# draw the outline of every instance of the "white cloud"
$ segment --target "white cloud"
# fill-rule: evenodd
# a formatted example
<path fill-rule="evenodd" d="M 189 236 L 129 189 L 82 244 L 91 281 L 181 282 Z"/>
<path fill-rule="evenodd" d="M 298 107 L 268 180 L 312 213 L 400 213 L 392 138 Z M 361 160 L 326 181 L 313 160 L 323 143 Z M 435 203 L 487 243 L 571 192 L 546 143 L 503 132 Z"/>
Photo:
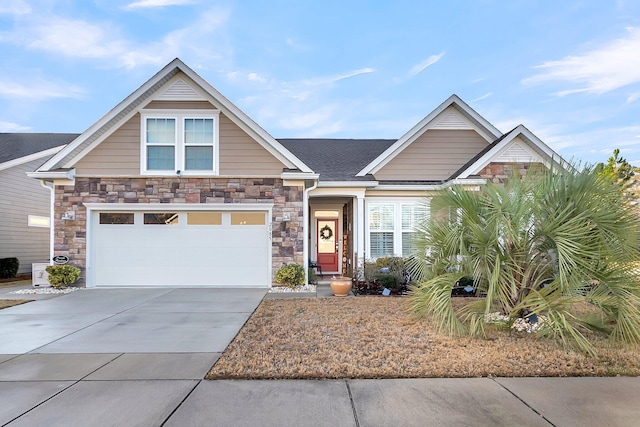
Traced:
<path fill-rule="evenodd" d="M 106 26 L 90 23 L 85 21 L 56 17 L 52 17 L 46 21 L 38 22 L 20 34 L 16 34 L 16 37 L 25 37 L 24 42 L 28 48 L 50 52 L 68 57 L 85 58 L 100 58 L 117 56 L 126 50 L 126 41 L 112 37 L 113 29 Z"/>
<path fill-rule="evenodd" d="M 377 70 L 368 67 L 366 68 L 358 69 L 346 72 L 346 73 L 334 76 L 322 77 L 315 78 L 311 79 L 306 79 L 300 83 L 304 86 L 320 86 L 331 85 L 339 81 L 366 74 L 373 73 Z"/>
<path fill-rule="evenodd" d="M 583 92 L 595 94 L 601 94 L 633 84 L 640 83 L 640 28 L 628 28 L 626 36 L 613 41 L 597 49 L 575 56 L 568 56 L 560 60 L 546 62 L 536 67 L 542 71 L 538 74 L 523 80 L 524 84 L 536 84 L 559 81 L 573 83 L 576 87 L 559 91 L 555 94 L 562 96 Z"/>
<path fill-rule="evenodd" d="M 625 103 L 627 104 L 631 104 L 635 102 L 636 100 L 640 99 L 640 93 L 634 93 L 630 95 L 629 95 Z"/>
<path fill-rule="evenodd" d="M 264 83 L 268 80 L 254 72 L 252 72 L 248 74 L 247 77 L 249 81 L 253 81 L 261 83 Z"/>
<path fill-rule="evenodd" d="M 172 6 L 187 5 L 194 4 L 194 0 L 140 0 L 129 4 L 124 7 L 124 9 L 129 10 L 151 8 L 159 8 L 163 7 Z"/>
<path fill-rule="evenodd" d="M 444 51 L 436 55 L 432 55 L 428 58 L 420 63 L 412 67 L 409 73 L 412 77 L 420 73 L 430 66 L 438 62 L 445 54 Z"/>
<path fill-rule="evenodd" d="M 606 161 L 616 148 L 620 149 L 622 155 L 625 157 L 635 156 L 640 146 L 640 139 L 638 135 L 640 132 L 640 126 L 622 126 L 618 127 L 609 127 L 597 128 L 575 133 L 559 132 L 552 137 L 552 141 L 549 145 L 555 150 L 559 152 L 565 159 L 570 160 L 580 159 L 584 162 L 593 164 Z"/>
<path fill-rule="evenodd" d="M 471 102 L 474 102 L 482 100 L 487 98 L 493 95 L 492 91 L 487 93 L 481 96 L 471 100 Z"/>
<path fill-rule="evenodd" d="M 183 57 L 188 53 L 192 54 L 189 58 L 196 58 L 200 61 L 219 64 L 225 59 L 227 46 L 223 37 L 218 37 L 215 43 L 208 43 L 212 35 L 217 34 L 230 18 L 230 13 L 228 9 L 218 8 L 213 8 L 201 13 L 198 19 L 184 27 L 170 32 L 159 41 L 132 49 L 127 56 L 130 60 L 129 67 L 151 63 L 155 57 L 150 55 L 149 52 L 162 52 L 158 63 L 163 64 L 176 57 Z M 142 57 L 148 55 L 149 61 L 135 61 L 139 56 Z M 214 51 L 211 46 L 214 46 Z"/>
<path fill-rule="evenodd" d="M 22 0 L 3 0 L 0 6 L 0 14 L 19 15 L 24 15 L 30 13 L 32 9 L 29 4 Z"/>
<path fill-rule="evenodd" d="M 21 125 L 16 123 L 3 121 L 0 121 L 0 132 L 26 132 L 31 130 L 31 128 L 30 127 Z"/>
<path fill-rule="evenodd" d="M 374 73 L 375 71 L 374 69 L 370 68 L 361 68 L 363 69 L 359 69 L 348 72 L 342 75 L 340 75 L 331 80 L 332 82 L 336 82 L 342 80 L 354 77 L 365 74 Z"/>
<path fill-rule="evenodd" d="M 13 79 L 0 78 L 0 97 L 14 99 L 41 101 L 53 98 L 81 98 L 84 92 L 78 87 L 68 84 L 62 84 L 35 78 L 30 79 L 23 82 L 19 82 Z"/>
<path fill-rule="evenodd" d="M 0 33 L 0 41 L 9 42 L 23 47 L 69 58 L 100 60 L 100 65 L 112 68 L 122 67 L 127 68 L 149 65 L 157 66 L 162 65 L 175 57 L 183 56 L 186 52 L 193 53 L 193 57 L 202 60 L 220 59 L 221 55 L 215 55 L 211 51 L 208 43 L 203 43 L 210 35 L 219 30 L 229 17 L 228 11 L 221 9 L 211 9 L 200 14 L 199 19 L 185 27 L 169 32 L 162 39 L 148 43 L 137 43 L 120 34 L 117 25 L 111 22 L 93 22 L 56 16 L 49 16 L 45 19 L 38 17 L 19 22 L 15 31 Z M 223 49 L 224 43 L 215 44 L 217 49 Z"/>

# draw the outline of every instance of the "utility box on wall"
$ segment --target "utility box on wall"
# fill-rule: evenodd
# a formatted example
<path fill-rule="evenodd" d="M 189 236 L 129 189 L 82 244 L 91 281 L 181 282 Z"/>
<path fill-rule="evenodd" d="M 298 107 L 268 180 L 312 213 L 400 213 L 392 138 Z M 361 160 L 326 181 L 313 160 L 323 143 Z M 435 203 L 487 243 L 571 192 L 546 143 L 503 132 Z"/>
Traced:
<path fill-rule="evenodd" d="M 48 279 L 48 274 L 46 271 L 46 267 L 50 265 L 48 262 L 42 262 L 38 263 L 32 263 L 32 285 L 35 287 L 50 287 L 51 285 Z"/>

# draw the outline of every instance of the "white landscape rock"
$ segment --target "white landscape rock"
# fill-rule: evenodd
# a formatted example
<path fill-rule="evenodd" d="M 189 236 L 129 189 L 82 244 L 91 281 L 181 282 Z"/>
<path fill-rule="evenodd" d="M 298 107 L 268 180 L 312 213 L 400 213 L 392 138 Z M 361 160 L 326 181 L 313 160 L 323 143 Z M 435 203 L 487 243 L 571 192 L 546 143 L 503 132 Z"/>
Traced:
<path fill-rule="evenodd" d="M 66 294 L 82 289 L 78 287 L 71 287 L 59 289 L 48 287 L 46 288 L 20 289 L 9 293 L 12 294 L 27 294 L 31 295 L 40 294 Z"/>
<path fill-rule="evenodd" d="M 300 285 L 302 286 L 297 286 L 293 289 L 286 286 L 277 286 L 272 287 L 269 291 L 271 293 L 281 293 L 304 292 L 316 292 L 316 285 Z"/>

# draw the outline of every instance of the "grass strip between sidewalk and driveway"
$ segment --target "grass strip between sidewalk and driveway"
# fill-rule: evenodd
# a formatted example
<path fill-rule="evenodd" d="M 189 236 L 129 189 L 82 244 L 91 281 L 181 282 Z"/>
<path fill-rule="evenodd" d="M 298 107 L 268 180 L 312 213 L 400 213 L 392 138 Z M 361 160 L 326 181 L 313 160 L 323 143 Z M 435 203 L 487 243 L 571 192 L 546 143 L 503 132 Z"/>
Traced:
<path fill-rule="evenodd" d="M 468 337 L 452 337 L 438 333 L 428 318 L 417 319 L 407 315 L 405 298 L 358 297 L 346 298 L 273 299 L 263 301 L 207 375 L 207 379 L 299 379 L 473 377 L 499 376 L 505 377 L 560 376 L 640 376 L 640 352 L 635 348 L 613 347 L 605 337 L 589 335 L 598 353 L 598 357 L 588 357 L 560 347 L 551 341 L 528 334 L 490 328 L 488 339 L 476 339 Z"/>
<path fill-rule="evenodd" d="M 33 301 L 34 300 L 12 300 L 0 299 L 0 309 L 8 308 L 14 306 L 22 304 Z"/>

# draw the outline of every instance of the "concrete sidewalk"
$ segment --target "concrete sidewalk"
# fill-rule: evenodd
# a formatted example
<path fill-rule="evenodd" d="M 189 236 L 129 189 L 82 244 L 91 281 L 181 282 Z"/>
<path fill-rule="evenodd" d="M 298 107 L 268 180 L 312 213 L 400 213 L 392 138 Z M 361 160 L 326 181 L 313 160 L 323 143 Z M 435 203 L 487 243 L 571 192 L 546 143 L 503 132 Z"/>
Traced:
<path fill-rule="evenodd" d="M 217 426 L 600 426 L 640 426 L 640 378 L 511 378 L 348 380 L 206 381 L 204 376 L 264 296 L 264 290 L 196 289 L 89 289 L 58 297 L 0 310 L 0 386 L 0 425 L 19 426 Z"/>

